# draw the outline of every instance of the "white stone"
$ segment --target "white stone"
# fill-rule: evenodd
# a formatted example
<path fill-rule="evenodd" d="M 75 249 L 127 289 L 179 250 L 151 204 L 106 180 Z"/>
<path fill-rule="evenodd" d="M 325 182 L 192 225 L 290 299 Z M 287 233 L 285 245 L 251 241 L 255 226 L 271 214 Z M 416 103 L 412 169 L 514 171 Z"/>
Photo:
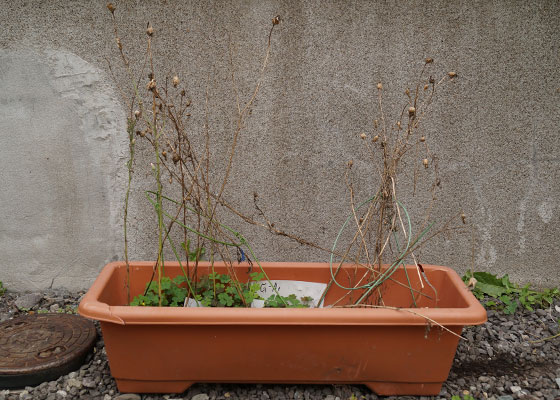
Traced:
<path fill-rule="evenodd" d="M 521 391 L 521 387 L 517 386 L 511 386 L 510 389 L 512 393 L 516 393 L 520 391 Z"/>
<path fill-rule="evenodd" d="M 208 395 L 204 393 L 199 393 L 201 394 L 197 394 L 190 399 L 193 400 L 208 400 L 209 398 L 209 396 Z"/>
<path fill-rule="evenodd" d="M 114 400 L 141 400 L 141 396 L 137 394 L 129 393 L 125 393 L 127 394 L 121 394 L 114 398 Z"/>

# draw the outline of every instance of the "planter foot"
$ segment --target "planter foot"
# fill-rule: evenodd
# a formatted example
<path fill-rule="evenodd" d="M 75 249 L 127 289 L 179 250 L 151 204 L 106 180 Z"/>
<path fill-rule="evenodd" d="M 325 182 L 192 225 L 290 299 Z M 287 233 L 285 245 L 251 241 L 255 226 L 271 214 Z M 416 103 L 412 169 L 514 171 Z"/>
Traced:
<path fill-rule="evenodd" d="M 116 379 L 117 387 L 121 393 L 182 393 L 195 383 L 191 381 L 158 380 L 156 381 L 138 380 L 122 379 Z"/>
<path fill-rule="evenodd" d="M 393 382 L 365 382 L 364 384 L 374 392 L 379 395 L 437 395 L 440 393 L 443 382 L 437 383 L 415 383 Z"/>

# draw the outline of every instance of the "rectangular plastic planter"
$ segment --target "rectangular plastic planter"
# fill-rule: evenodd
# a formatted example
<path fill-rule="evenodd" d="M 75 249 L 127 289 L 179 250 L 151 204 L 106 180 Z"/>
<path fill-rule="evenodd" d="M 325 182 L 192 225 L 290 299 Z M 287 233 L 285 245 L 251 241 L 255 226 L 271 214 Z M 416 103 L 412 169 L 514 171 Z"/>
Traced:
<path fill-rule="evenodd" d="M 422 290 L 415 267 L 407 266 L 412 287 L 426 295 L 417 295 L 417 308 L 412 308 L 411 290 L 399 284 L 407 281 L 402 267 L 381 291 L 385 304 L 403 310 L 372 308 L 273 309 L 267 308 L 204 308 L 134 307 L 126 306 L 126 268 L 123 261 L 106 265 L 80 304 L 79 312 L 82 316 L 100 321 L 111 371 L 121 392 L 181 393 L 196 382 L 357 384 L 365 384 L 379 395 L 436 395 L 447 378 L 455 353 L 459 338 L 429 322 L 428 318 L 459 334 L 465 325 L 483 324 L 486 320 L 486 312 L 453 270 L 438 266 L 424 266 L 429 282 L 437 289 L 437 300 L 433 289 L 425 284 Z M 328 282 L 331 276 L 328 263 L 262 263 L 271 279 Z M 131 295 L 140 294 L 152 274 L 153 262 L 131 262 Z M 348 265 L 338 275 L 339 283 L 349 286 L 364 271 Z M 347 293 L 334 285 L 324 301 L 328 305 Z M 238 280 L 248 279 L 248 265 L 234 266 Z M 165 263 L 165 274 L 172 277 L 180 273 L 177 263 Z M 209 269 L 206 263 L 199 266 L 199 275 L 207 274 Z M 216 273 L 226 273 L 225 265 L 215 264 Z M 351 293 L 355 301 L 359 293 Z"/>

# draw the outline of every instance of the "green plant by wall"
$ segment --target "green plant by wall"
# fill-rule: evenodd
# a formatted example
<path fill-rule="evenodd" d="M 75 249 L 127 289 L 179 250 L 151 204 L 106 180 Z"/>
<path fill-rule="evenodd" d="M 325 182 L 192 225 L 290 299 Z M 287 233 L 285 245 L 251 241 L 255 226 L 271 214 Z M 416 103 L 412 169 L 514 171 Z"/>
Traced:
<path fill-rule="evenodd" d="M 0 283 L 0 296 L 3 296 L 5 294 L 6 290 L 7 289 L 3 286 L 3 282 L 1 280 Z"/>
<path fill-rule="evenodd" d="M 536 308 L 545 308 L 550 306 L 556 298 L 560 298 L 560 291 L 558 288 L 546 289 L 539 291 L 532 289 L 529 284 L 521 287 L 511 282 L 507 274 L 500 278 L 487 272 L 476 272 L 468 271 L 463 277 L 463 281 L 468 285 L 472 286 L 474 283 L 473 293 L 478 299 L 482 301 L 486 307 L 495 308 L 501 310 L 506 314 L 514 314 L 518 309 L 523 307 L 531 312 Z"/>

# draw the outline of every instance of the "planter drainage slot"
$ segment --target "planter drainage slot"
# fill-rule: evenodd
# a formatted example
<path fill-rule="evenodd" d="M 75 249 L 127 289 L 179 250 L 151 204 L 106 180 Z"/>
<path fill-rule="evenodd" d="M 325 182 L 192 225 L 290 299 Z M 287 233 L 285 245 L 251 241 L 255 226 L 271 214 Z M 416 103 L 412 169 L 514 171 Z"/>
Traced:
<path fill-rule="evenodd" d="M 88 353 L 92 350 L 96 337 L 96 330 L 93 323 L 79 316 L 64 314 L 33 314 L 0 323 L 0 389 L 34 386 L 46 381 L 54 380 L 61 376 L 79 368 L 83 363 Z"/>

